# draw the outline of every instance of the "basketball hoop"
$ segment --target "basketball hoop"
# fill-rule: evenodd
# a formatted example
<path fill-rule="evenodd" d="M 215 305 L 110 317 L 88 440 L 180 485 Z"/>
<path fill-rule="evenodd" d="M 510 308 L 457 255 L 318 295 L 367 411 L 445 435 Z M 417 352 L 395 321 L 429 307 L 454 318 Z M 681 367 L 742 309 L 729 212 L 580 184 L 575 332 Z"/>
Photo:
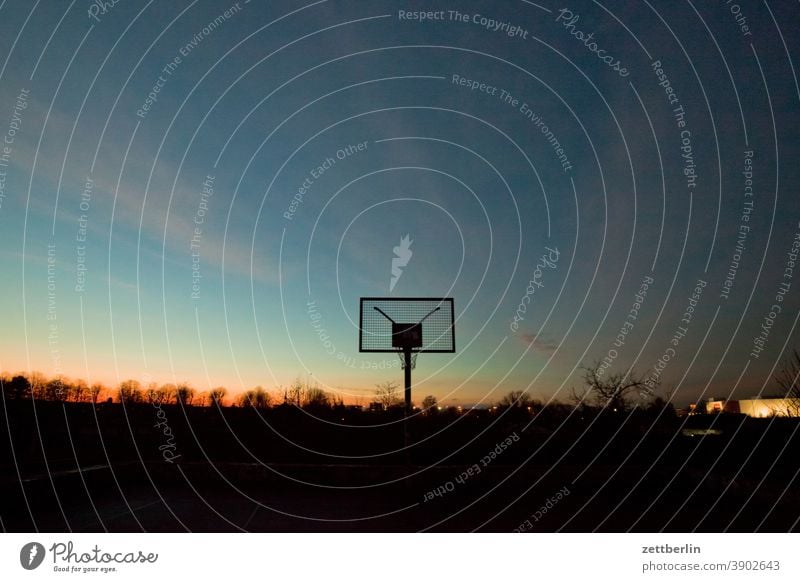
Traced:
<path fill-rule="evenodd" d="M 411 409 L 411 370 L 415 368 L 417 355 L 422 352 L 431 353 L 455 353 L 454 320 L 453 298 L 388 298 L 366 297 L 360 299 L 359 338 L 359 352 L 395 352 L 399 357 L 404 374 L 404 389 L 406 415 Z"/>
<path fill-rule="evenodd" d="M 455 353 L 454 311 L 453 298 L 383 298 L 368 297 L 360 299 L 359 331 L 359 352 L 394 352 L 398 355 L 404 375 L 404 404 L 403 415 L 405 420 L 412 414 L 411 383 L 411 370 L 415 368 L 417 356 L 421 352 L 436 353 Z M 411 440 L 408 422 L 403 422 L 403 440 L 406 453 L 406 464 L 410 463 L 408 452 Z"/>

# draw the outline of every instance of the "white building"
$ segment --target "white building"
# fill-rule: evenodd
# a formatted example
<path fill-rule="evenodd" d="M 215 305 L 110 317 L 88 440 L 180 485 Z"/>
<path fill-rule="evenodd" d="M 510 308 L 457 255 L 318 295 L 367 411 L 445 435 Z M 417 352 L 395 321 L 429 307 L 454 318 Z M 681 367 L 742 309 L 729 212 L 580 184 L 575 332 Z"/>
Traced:
<path fill-rule="evenodd" d="M 724 400 L 710 399 L 706 404 L 706 413 L 710 414 L 717 413 L 737 413 L 756 418 L 763 418 L 775 416 L 785 417 L 790 416 L 796 417 L 800 415 L 800 399 L 794 398 L 752 398 L 741 400 Z"/>

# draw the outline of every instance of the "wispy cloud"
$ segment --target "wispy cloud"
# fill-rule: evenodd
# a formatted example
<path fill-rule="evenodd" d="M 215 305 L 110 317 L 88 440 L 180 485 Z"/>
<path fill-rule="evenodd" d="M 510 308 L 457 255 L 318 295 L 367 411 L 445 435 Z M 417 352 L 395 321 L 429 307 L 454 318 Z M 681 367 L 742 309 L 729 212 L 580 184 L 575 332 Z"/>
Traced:
<path fill-rule="evenodd" d="M 532 349 L 539 352 L 548 353 L 553 353 L 559 346 L 559 344 L 531 333 L 524 333 L 519 336 L 520 340 L 532 346 Z"/>

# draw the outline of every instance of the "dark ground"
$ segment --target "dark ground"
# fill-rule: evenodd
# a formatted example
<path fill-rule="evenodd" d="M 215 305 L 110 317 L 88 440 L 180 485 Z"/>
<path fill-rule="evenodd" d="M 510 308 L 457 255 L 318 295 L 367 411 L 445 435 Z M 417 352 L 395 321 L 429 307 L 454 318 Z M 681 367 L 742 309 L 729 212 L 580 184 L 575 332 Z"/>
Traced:
<path fill-rule="evenodd" d="M 531 416 L 516 409 L 501 417 L 487 412 L 415 418 L 410 425 L 412 453 L 383 454 L 403 446 L 401 414 L 325 410 L 325 423 L 293 407 L 268 410 L 162 407 L 167 424 L 157 428 L 156 409 L 149 405 L 71 404 L 23 401 L 6 401 L 0 415 L 0 517 L 4 531 L 326 531 L 543 531 L 710 531 L 797 531 L 800 514 L 800 493 L 797 476 L 800 469 L 800 423 L 795 419 L 749 419 L 733 415 L 678 418 L 638 412 L 628 416 L 588 412 L 568 418 L 564 409 L 540 413 L 529 427 Z M 723 434 L 708 436 L 684 436 L 684 428 L 712 426 Z M 481 461 L 513 433 L 520 437 L 483 465 Z M 173 463 L 165 462 L 159 448 L 171 443 L 178 458 Z M 463 479 L 456 479 L 476 463 L 482 470 Z M 173 433 L 172 441 L 162 432 L 165 425 Z"/>

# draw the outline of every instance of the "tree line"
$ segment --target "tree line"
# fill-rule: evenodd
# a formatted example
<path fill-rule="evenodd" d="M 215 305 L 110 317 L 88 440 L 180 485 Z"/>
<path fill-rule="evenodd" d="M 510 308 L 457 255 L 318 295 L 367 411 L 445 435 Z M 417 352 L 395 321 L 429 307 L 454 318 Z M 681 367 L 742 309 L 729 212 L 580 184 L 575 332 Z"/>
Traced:
<path fill-rule="evenodd" d="M 197 390 L 186 383 L 143 383 L 130 379 L 122 381 L 115 388 L 99 383 L 89 384 L 81 379 L 74 380 L 59 376 L 50 379 L 37 371 L 30 374 L 0 375 L 3 399 L 10 400 L 30 399 L 44 401 L 87 403 L 110 403 L 198 406 L 228 406 L 263 409 L 281 406 L 292 406 L 310 409 L 337 409 L 346 407 L 341 395 L 327 391 L 315 383 L 298 379 L 288 386 L 269 391 L 260 386 L 232 395 L 222 386 L 204 391 Z M 614 412 L 625 412 L 641 405 L 643 380 L 631 370 L 624 373 L 600 375 L 598 364 L 585 369 L 582 391 L 573 390 L 569 404 L 550 403 L 557 407 L 607 409 Z M 538 413 L 545 405 L 523 390 L 513 390 L 487 406 L 492 410 L 512 409 L 516 412 Z M 387 410 L 403 408 L 402 389 L 394 382 L 385 382 L 376 385 L 371 401 L 367 403 L 370 409 Z M 419 410 L 426 415 L 437 414 L 443 410 L 434 395 L 423 397 Z M 667 402 L 660 398 L 650 398 L 648 406 L 666 406 Z M 459 407 L 449 406 L 443 409 L 453 411 Z M 362 404 L 360 398 L 358 403 L 352 407 L 361 408 Z"/>
<path fill-rule="evenodd" d="M 23 400 L 30 399 L 44 401 L 84 403 L 106 403 L 147 404 L 160 405 L 179 404 L 189 406 L 230 406 L 266 408 L 282 404 L 310 407 L 332 407 L 345 405 L 341 396 L 329 393 L 316 385 L 297 381 L 289 387 L 270 392 L 258 385 L 228 399 L 228 389 L 221 386 L 205 391 L 197 390 L 185 382 L 160 384 L 153 382 L 144 384 L 134 379 L 123 380 L 115 388 L 99 383 L 90 384 L 80 379 L 75 380 L 60 376 L 49 378 L 38 372 L 0 375 L 3 398 L 7 400 Z"/>

